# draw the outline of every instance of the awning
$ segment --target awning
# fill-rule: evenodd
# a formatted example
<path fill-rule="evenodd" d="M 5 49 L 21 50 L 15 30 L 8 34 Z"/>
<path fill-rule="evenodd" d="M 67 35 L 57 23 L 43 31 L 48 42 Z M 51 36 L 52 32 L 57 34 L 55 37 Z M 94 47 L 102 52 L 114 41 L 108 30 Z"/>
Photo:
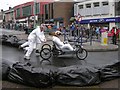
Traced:
<path fill-rule="evenodd" d="M 25 21 L 27 20 L 25 19 L 19 19 L 18 21 L 20 22 Z"/>
<path fill-rule="evenodd" d="M 75 17 L 71 17 L 70 20 L 71 21 L 75 21 Z"/>
<path fill-rule="evenodd" d="M 57 17 L 59 18 L 54 18 L 55 21 L 63 21 L 63 18 L 61 17 Z"/>

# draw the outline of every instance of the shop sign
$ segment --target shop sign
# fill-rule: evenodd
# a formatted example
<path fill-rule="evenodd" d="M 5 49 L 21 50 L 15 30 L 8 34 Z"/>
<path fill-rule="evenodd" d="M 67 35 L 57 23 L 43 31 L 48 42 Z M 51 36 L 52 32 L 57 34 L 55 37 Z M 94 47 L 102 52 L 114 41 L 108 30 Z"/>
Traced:
<path fill-rule="evenodd" d="M 99 21 L 97 20 L 90 20 L 90 23 L 97 22 Z"/>
<path fill-rule="evenodd" d="M 105 18 L 95 19 L 87 20 L 83 20 L 79 23 L 96 23 L 109 22 L 120 22 L 120 17 L 117 17 L 113 18 Z"/>
<path fill-rule="evenodd" d="M 115 22 L 117 20 L 115 19 L 106 19 L 106 22 Z"/>

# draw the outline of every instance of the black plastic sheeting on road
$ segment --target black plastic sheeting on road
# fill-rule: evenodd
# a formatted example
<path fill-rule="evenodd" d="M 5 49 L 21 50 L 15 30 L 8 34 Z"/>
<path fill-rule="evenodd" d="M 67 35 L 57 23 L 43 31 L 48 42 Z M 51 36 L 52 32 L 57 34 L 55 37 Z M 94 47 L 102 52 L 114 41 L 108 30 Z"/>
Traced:
<path fill-rule="evenodd" d="M 12 82 L 20 83 L 25 85 L 37 87 L 42 88 L 52 87 L 57 84 L 57 85 L 78 86 L 83 86 L 94 85 L 98 84 L 107 80 L 115 79 L 120 77 L 120 71 L 119 73 L 120 67 L 120 63 L 119 61 L 117 62 L 100 67 L 92 66 L 87 65 L 87 66 L 80 65 L 76 65 L 65 67 L 58 68 L 53 66 L 46 65 L 42 65 L 39 67 L 33 67 L 30 65 L 29 64 L 15 63 L 10 71 L 8 76 L 9 80 L 14 81 Z"/>
<path fill-rule="evenodd" d="M 17 44 L 18 46 L 23 44 L 24 43 L 28 41 L 26 40 L 22 39 L 24 40 L 19 40 Z"/>
<path fill-rule="evenodd" d="M 74 86 L 72 85 L 77 86 L 83 86 L 90 85 L 99 84 L 101 82 L 100 78 L 100 74 L 99 70 L 93 67 L 88 66 L 76 65 L 78 66 L 75 65 L 73 66 L 65 67 L 63 68 L 59 68 L 59 70 L 57 74 L 58 76 L 58 80 L 57 80 L 60 85 L 71 85 Z"/>
<path fill-rule="evenodd" d="M 21 83 L 22 84 L 36 87 L 43 88 L 51 87 L 55 85 L 55 80 L 54 76 L 55 78 L 55 73 L 57 69 L 55 69 L 55 68 L 51 66 L 51 67 L 46 66 L 44 67 L 39 67 L 37 68 L 33 67 L 30 65 L 19 63 L 15 63 L 17 64 L 14 64 L 12 69 L 10 71 L 9 76 L 8 74 L 9 80 L 13 81 L 17 83 Z"/>
<path fill-rule="evenodd" d="M 9 60 L 2 59 L 2 80 L 8 80 L 8 75 L 10 71 L 11 67 L 12 69 L 13 62 L 7 61 Z M 15 63 L 15 62 L 14 61 L 14 63 Z"/>
<path fill-rule="evenodd" d="M 7 42 L 8 36 L 9 35 L 2 35 L 0 39 L 1 42 L 3 43 Z"/>
<path fill-rule="evenodd" d="M 17 47 L 22 44 L 26 42 L 27 40 L 18 39 L 17 36 L 11 35 L 2 35 L 1 39 L 0 37 L 0 41 L 1 41 L 3 45 L 7 45 Z"/>
<path fill-rule="evenodd" d="M 114 79 L 120 77 L 120 61 L 116 62 L 113 63 L 109 64 L 108 64 L 104 66 L 103 66 L 99 69 L 100 71 L 101 80 L 104 81 L 106 81 Z"/>

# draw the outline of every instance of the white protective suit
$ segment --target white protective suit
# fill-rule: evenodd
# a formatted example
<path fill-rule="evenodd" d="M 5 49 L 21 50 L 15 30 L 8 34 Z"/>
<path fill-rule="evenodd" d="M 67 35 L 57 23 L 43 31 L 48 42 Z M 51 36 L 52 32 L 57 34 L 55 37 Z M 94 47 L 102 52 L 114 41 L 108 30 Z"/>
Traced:
<path fill-rule="evenodd" d="M 53 35 L 52 39 L 55 44 L 57 48 L 63 51 L 68 50 L 73 51 L 73 47 L 69 44 L 70 43 L 64 44 L 58 37 L 54 36 Z"/>
<path fill-rule="evenodd" d="M 40 47 L 42 43 L 42 42 L 46 42 L 46 37 L 45 39 L 44 31 L 41 31 L 39 26 L 31 32 L 28 37 L 28 42 L 26 42 L 20 46 L 23 47 L 24 47 L 28 45 L 29 46 L 24 49 L 27 50 L 26 55 L 25 53 L 25 57 L 30 57 L 31 53 L 32 53 L 33 49 L 37 48 L 41 48 Z M 37 46 L 38 45 L 40 46 Z"/>

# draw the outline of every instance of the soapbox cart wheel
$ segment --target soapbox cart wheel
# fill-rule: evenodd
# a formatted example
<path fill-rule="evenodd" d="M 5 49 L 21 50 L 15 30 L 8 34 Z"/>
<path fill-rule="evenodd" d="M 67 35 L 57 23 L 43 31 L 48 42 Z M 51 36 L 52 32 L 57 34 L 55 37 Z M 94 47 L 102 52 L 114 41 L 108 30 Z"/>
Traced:
<path fill-rule="evenodd" d="M 84 60 L 88 55 L 88 53 L 86 49 L 81 48 L 76 51 L 76 55 L 79 60 Z"/>
<path fill-rule="evenodd" d="M 43 48 L 40 52 L 40 54 L 41 58 L 45 60 L 49 59 L 52 55 L 51 50 L 47 48 Z"/>

